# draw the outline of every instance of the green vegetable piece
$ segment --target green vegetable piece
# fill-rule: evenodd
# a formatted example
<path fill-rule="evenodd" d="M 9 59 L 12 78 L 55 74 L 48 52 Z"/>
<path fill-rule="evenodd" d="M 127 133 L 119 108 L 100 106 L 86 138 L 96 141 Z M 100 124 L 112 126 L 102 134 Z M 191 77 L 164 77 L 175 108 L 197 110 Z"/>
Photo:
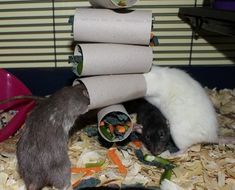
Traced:
<path fill-rule="evenodd" d="M 175 167 L 177 167 L 169 161 L 163 158 L 157 156 L 149 155 L 148 154 L 144 156 L 144 160 L 151 163 L 155 165 L 157 165 L 163 168 L 167 169 L 171 169 Z"/>
<path fill-rule="evenodd" d="M 73 67 L 72 68 L 73 72 L 77 75 L 81 75 L 83 67 L 83 57 L 81 56 L 69 56 L 69 63 L 72 63 Z"/>
<path fill-rule="evenodd" d="M 107 139 L 111 141 L 114 140 L 115 137 L 114 136 L 112 133 L 110 133 L 106 127 L 102 126 L 101 128 L 100 126 L 100 129 L 102 133 Z"/>
<path fill-rule="evenodd" d="M 124 127 L 126 131 L 129 129 L 129 126 L 127 125 L 122 126 Z"/>
<path fill-rule="evenodd" d="M 103 161 L 99 161 L 94 163 L 86 163 L 85 166 L 86 168 L 95 167 L 102 166 L 105 162 L 105 160 L 101 160 Z"/>
<path fill-rule="evenodd" d="M 83 68 L 83 62 L 82 62 L 78 64 L 77 67 L 77 71 L 78 75 L 81 75 Z"/>
<path fill-rule="evenodd" d="M 169 170 L 166 169 L 161 176 L 160 180 L 160 184 L 164 179 L 166 179 L 170 180 L 173 172 L 172 169 L 167 169 Z"/>
<path fill-rule="evenodd" d="M 146 161 L 153 162 L 153 161 L 158 162 L 163 165 L 171 164 L 169 161 L 160 157 L 155 156 L 151 155 L 148 155 L 148 154 L 144 156 L 144 160 Z"/>

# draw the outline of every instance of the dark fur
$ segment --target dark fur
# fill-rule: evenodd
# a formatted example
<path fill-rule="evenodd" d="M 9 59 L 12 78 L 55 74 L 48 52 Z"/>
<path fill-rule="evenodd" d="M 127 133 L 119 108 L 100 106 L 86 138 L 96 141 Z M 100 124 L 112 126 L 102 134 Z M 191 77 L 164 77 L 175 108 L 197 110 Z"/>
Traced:
<path fill-rule="evenodd" d="M 27 189 L 32 190 L 42 189 L 45 186 L 53 186 L 59 189 L 62 189 L 70 185 L 70 162 L 67 151 L 68 131 L 72 126 L 78 116 L 88 110 L 89 100 L 85 87 L 81 85 L 78 85 L 74 87 L 65 87 L 40 103 L 35 108 L 26 120 L 21 137 L 17 144 L 17 156 L 20 176 L 21 175 L 26 185 Z M 67 123 L 62 123 L 65 121 L 70 121 Z"/>
<path fill-rule="evenodd" d="M 127 102 L 124 105 L 128 112 L 131 113 L 137 113 L 137 123 L 142 125 L 143 126 L 141 138 L 147 149 L 151 151 L 152 154 L 157 155 L 166 150 L 167 143 L 170 141 L 170 131 L 167 125 L 167 121 L 163 114 L 161 113 L 159 109 L 148 102 L 144 99 L 143 98 L 139 99 Z"/>

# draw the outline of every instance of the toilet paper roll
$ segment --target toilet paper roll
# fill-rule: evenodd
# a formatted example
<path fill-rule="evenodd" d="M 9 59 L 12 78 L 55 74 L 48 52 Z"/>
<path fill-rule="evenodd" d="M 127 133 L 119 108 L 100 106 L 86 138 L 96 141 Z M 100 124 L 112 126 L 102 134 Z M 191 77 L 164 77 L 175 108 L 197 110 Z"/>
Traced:
<path fill-rule="evenodd" d="M 73 29 L 74 40 L 84 42 L 97 42 L 116 43 L 131 44 L 148 45 L 150 41 L 150 37 L 152 24 L 152 15 L 151 11 L 144 11 L 140 10 L 130 11 L 123 13 L 116 12 L 112 10 L 107 9 L 81 8 L 76 10 L 74 18 Z"/>
<path fill-rule="evenodd" d="M 125 8 L 133 6 L 137 1 L 138 0 L 89 0 L 90 4 L 94 7 L 101 7 L 110 9 L 114 9 Z"/>
<path fill-rule="evenodd" d="M 111 105 L 116 104 L 130 100 L 138 98 L 143 97 L 146 95 L 146 82 L 144 77 L 143 74 L 131 74 L 127 75 L 110 75 L 98 76 L 88 77 L 77 79 L 75 79 L 79 81 L 77 82 L 82 82 L 86 87 L 89 95 L 90 101 L 89 110 L 93 109 L 100 108 Z M 76 82 L 75 80 L 74 85 Z"/>
<path fill-rule="evenodd" d="M 142 73 L 149 72 L 151 68 L 153 59 L 152 49 L 147 46 L 121 45 L 123 44 L 80 44 L 75 47 L 74 56 L 81 56 L 82 58 L 80 62 L 76 62 L 74 58 L 72 63 L 74 72 L 79 76 L 99 75 L 112 74 Z"/>
<path fill-rule="evenodd" d="M 101 136 L 106 140 L 110 142 L 116 142 L 125 140 L 131 133 L 133 128 L 133 124 L 131 119 L 129 115 L 123 105 L 119 104 L 115 105 L 112 105 L 104 108 L 99 111 L 97 115 L 98 119 L 98 130 Z M 110 130 L 105 130 L 106 127 L 101 125 L 101 121 L 105 120 L 106 119 L 104 118 L 110 114 L 120 115 L 124 114 L 127 118 L 128 122 L 122 125 L 124 126 L 128 125 L 127 128 L 128 128 L 124 134 L 119 136 L 120 138 L 117 137 L 117 135 L 115 135 L 115 132 L 110 132 Z M 116 126 L 112 124 L 114 123 L 109 123 L 115 128 Z M 103 130 L 102 128 L 103 126 Z"/>

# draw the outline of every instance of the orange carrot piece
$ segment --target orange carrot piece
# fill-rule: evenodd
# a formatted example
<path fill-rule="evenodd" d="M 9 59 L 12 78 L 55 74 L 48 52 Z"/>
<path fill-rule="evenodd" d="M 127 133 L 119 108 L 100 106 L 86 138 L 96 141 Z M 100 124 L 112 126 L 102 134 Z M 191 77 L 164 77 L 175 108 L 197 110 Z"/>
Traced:
<path fill-rule="evenodd" d="M 82 173 L 93 172 L 97 172 L 101 171 L 101 167 L 97 166 L 97 167 L 83 168 L 79 168 L 75 167 L 71 168 L 71 172 L 74 173 Z"/>
<path fill-rule="evenodd" d="M 84 176 L 87 177 L 85 176 L 90 176 L 96 172 L 93 171 L 87 171 Z"/>
<path fill-rule="evenodd" d="M 126 131 L 125 127 L 120 125 L 117 125 L 116 127 L 119 133 L 125 133 Z"/>
<path fill-rule="evenodd" d="M 75 181 L 72 185 L 73 188 L 77 187 L 81 180 L 80 177 L 79 179 Z M 86 173 L 84 173 L 82 177 L 85 177 L 86 175 Z"/>
<path fill-rule="evenodd" d="M 116 153 L 116 151 L 115 153 L 116 149 L 112 148 L 110 149 L 109 149 L 107 153 L 110 159 L 111 159 L 114 164 L 118 166 L 118 169 L 120 173 L 125 174 L 127 173 L 127 169 L 126 168 L 122 163 L 120 159 Z"/>
<path fill-rule="evenodd" d="M 83 177 L 91 176 L 93 174 L 98 170 L 96 169 L 94 170 L 89 170 L 85 172 L 84 171 Z M 79 185 L 77 184 L 79 184 L 81 180 L 80 179 L 76 181 L 72 184 L 73 189 L 74 188 L 77 186 Z M 77 170 L 76 167 L 75 169 Z M 74 168 L 73 169 L 74 171 Z M 82 168 L 82 170 L 83 170 L 83 169 Z"/>
<path fill-rule="evenodd" d="M 72 185 L 73 188 L 77 187 L 80 182 L 80 178 L 79 180 L 75 181 Z"/>
<path fill-rule="evenodd" d="M 138 140 L 133 140 L 132 142 L 137 148 L 141 148 L 142 144 L 142 142 Z"/>

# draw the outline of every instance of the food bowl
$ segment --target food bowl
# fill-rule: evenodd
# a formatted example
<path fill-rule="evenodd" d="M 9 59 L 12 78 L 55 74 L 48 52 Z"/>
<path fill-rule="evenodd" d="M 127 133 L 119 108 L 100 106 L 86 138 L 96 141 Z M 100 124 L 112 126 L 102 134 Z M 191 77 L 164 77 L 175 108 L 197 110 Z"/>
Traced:
<path fill-rule="evenodd" d="M 0 104 L 0 111 L 1 109 L 0 115 L 7 113 L 11 113 L 12 115 L 14 112 L 14 116 L 4 125 L 1 125 L 0 132 L 0 142 L 4 141 L 12 135 L 21 127 L 25 120 L 28 112 L 34 107 L 35 103 L 35 101 L 31 99 L 19 99 L 17 100 L 13 100 L 9 102 L 2 104 Z M 1 88 L 0 97 L 0 101 L 14 96 L 23 95 L 32 95 L 29 89 L 18 79 L 16 77 L 5 70 L 4 69 L 0 69 L 0 90 Z"/>

